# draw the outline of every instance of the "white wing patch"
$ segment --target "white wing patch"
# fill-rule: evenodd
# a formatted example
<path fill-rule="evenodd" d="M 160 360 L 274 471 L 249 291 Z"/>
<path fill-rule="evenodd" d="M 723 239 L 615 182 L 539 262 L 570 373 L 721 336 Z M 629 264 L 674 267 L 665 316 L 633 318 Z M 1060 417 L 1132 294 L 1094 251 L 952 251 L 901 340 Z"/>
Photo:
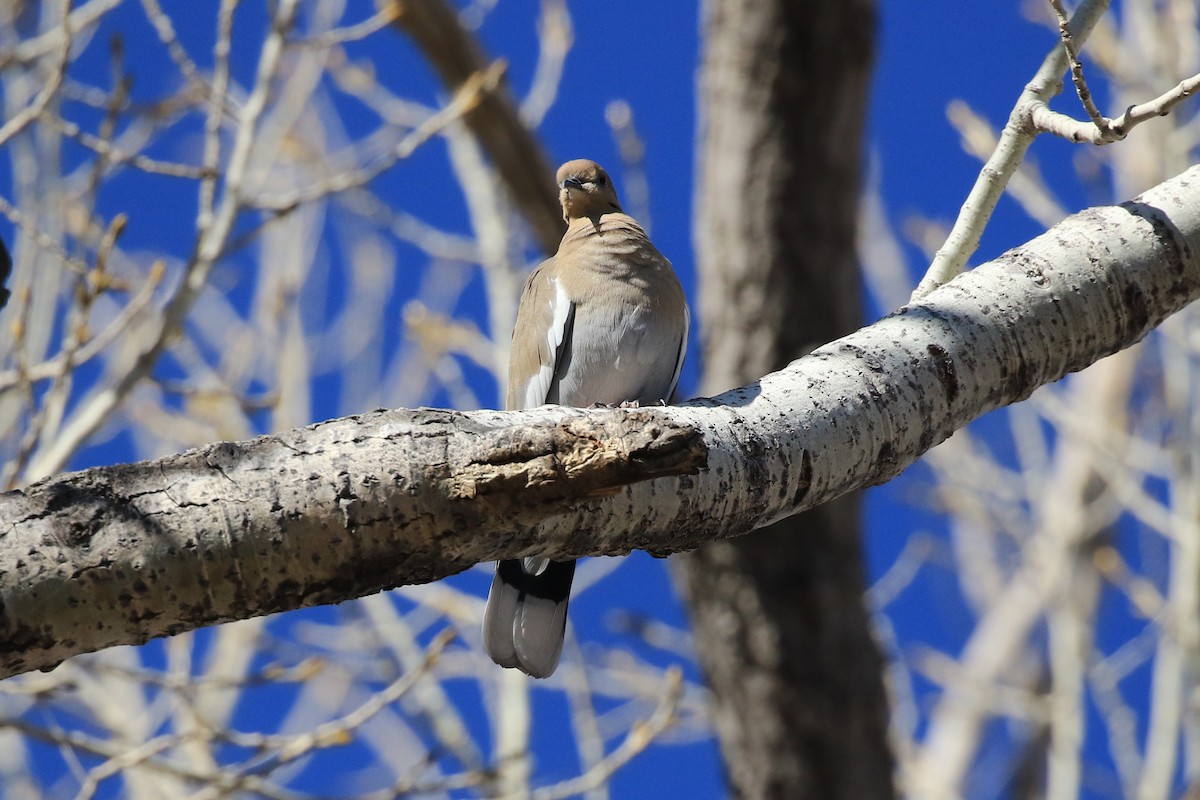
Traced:
<path fill-rule="evenodd" d="M 663 399 L 667 403 L 671 402 L 672 395 L 674 394 L 685 358 L 690 328 L 690 312 L 685 302 L 684 309 L 684 321 L 679 351 L 673 375 L 671 379 L 670 385 Z"/>
<path fill-rule="evenodd" d="M 566 335 L 566 328 L 570 315 L 572 304 L 561 284 L 557 279 L 549 279 L 555 290 L 551 303 L 552 311 L 552 321 L 546 332 L 546 343 L 548 347 L 548 357 L 540 366 L 538 371 L 527 384 L 522 408 L 534 408 L 545 404 L 547 399 L 557 366 L 559 351 Z"/>

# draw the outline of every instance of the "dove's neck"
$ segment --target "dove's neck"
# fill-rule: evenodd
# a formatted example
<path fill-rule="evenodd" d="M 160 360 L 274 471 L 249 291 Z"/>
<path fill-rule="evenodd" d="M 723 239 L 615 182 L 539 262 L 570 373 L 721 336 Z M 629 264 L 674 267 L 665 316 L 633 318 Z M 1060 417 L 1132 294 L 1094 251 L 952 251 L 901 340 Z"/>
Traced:
<path fill-rule="evenodd" d="M 561 244 L 579 243 L 592 237 L 603 237 L 614 236 L 620 238 L 631 237 L 639 239 L 647 239 L 645 231 L 632 217 L 620 212 L 610 212 L 605 214 L 587 217 L 577 217 L 570 220 Z"/>

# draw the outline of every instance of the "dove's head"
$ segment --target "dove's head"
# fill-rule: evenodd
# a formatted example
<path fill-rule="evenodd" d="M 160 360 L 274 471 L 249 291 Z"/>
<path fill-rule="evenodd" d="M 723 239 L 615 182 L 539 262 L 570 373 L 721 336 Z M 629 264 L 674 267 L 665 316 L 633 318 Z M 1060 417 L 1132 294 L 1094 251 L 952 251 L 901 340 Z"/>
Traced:
<path fill-rule="evenodd" d="M 565 163 L 559 169 L 556 176 L 564 218 L 569 223 L 572 219 L 587 218 L 597 218 L 603 214 L 622 211 L 610 177 L 597 163 L 586 159 L 576 159 Z"/>

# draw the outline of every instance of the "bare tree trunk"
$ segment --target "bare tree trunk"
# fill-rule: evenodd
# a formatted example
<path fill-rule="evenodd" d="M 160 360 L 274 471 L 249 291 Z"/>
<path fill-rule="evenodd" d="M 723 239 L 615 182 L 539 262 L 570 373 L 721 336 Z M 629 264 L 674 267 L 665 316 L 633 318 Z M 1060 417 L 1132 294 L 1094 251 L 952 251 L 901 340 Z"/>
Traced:
<path fill-rule="evenodd" d="M 854 247 L 860 152 L 874 20 L 871 0 L 796 3 L 785 0 L 710 0 L 705 5 L 698 205 L 695 234 L 705 357 L 704 393 L 716 393 L 781 367 L 815 345 L 842 335 L 860 325 L 860 289 Z M 886 743 L 887 710 L 879 655 L 864 606 L 857 497 L 851 495 L 785 520 L 746 538 L 714 542 L 679 560 L 678 575 L 688 596 L 700 660 L 716 696 L 716 724 L 732 791 L 743 798 L 884 798 L 892 795 L 892 758 Z"/>

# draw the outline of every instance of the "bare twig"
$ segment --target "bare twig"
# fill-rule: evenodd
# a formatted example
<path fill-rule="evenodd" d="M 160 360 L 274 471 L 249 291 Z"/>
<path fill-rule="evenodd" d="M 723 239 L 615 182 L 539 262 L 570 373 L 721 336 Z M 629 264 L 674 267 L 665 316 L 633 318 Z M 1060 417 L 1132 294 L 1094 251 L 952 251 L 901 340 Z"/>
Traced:
<path fill-rule="evenodd" d="M 470 735 L 466 723 L 447 695 L 441 684 L 427 670 L 411 689 L 412 713 L 422 718 L 435 737 L 439 747 L 452 754 L 466 769 L 473 770 L 483 767 L 483 758 Z M 386 594 L 380 594 L 363 600 L 364 611 L 381 641 L 380 646 L 393 658 L 401 669 L 412 672 L 422 661 L 424 655 L 413 631 L 396 609 L 392 597 Z"/>
<path fill-rule="evenodd" d="M 1097 128 L 1103 128 L 1107 122 L 1095 104 L 1083 73 L 1083 68 L 1070 26 L 1070 22 L 1061 0 L 1049 0 L 1052 7 L 1058 19 L 1058 27 L 1061 41 L 1068 59 L 1073 82 L 1078 96 L 1090 119 Z"/>
<path fill-rule="evenodd" d="M 218 15 L 217 41 L 214 47 L 214 75 L 204 127 L 204 147 L 202 161 L 205 176 L 200 184 L 199 209 L 197 216 L 197 232 L 202 238 L 212 226 L 216 188 L 218 179 L 217 167 L 220 159 L 220 132 L 223 115 L 223 107 L 226 101 L 230 76 L 229 54 L 231 46 L 233 14 L 241 0 L 222 0 Z M 147 9 L 157 7 L 153 0 L 148 0 Z M 175 35 L 170 31 L 172 39 Z"/>
<path fill-rule="evenodd" d="M 1030 160 L 1022 160 L 1005 190 L 1034 220 L 1048 228 L 1062 220 L 1068 212 L 1054 195 L 1034 163 Z M 947 105 L 947 118 L 960 135 L 963 149 L 985 164 L 997 146 L 998 137 L 988 122 L 963 101 L 954 100 Z"/>
<path fill-rule="evenodd" d="M 1029 106 L 1030 121 L 1036 130 L 1053 134 L 1077 143 L 1087 143 L 1095 145 L 1107 145 L 1124 139 L 1134 127 L 1150 119 L 1166 115 L 1179 104 L 1193 96 L 1200 87 L 1200 73 L 1181 82 L 1170 90 L 1148 102 L 1132 106 L 1115 119 L 1104 118 L 1100 125 L 1080 121 L 1050 109 L 1044 102 L 1035 102 Z"/>
<path fill-rule="evenodd" d="M 1194 444 L 1200 434 L 1200 408 L 1196 401 L 1196 371 L 1184 343 L 1186 320 L 1177 317 L 1164 325 L 1167 340 L 1162 347 L 1164 391 L 1168 414 L 1180 430 L 1187 431 L 1186 444 L 1173 448 L 1175 472 L 1170 489 L 1172 509 L 1170 572 L 1161 623 L 1164 630 L 1159 639 L 1154 659 L 1143 766 L 1136 791 L 1139 800 L 1165 799 L 1172 796 L 1178 758 L 1181 724 L 1188 705 L 1188 684 L 1196 680 L 1197 655 L 1200 650 L 1200 629 L 1195 618 L 1195 609 L 1200 603 L 1200 587 L 1195 578 L 1200 569 L 1200 464 Z"/>
<path fill-rule="evenodd" d="M 1148 102 L 1128 107 L 1124 113 L 1114 120 L 1103 116 L 1094 102 L 1083 72 L 1083 66 L 1066 18 L 1066 13 L 1061 0 L 1049 0 L 1057 18 L 1064 50 L 1068 55 L 1073 83 L 1090 120 L 1089 124 L 1050 110 L 1043 101 L 1030 106 L 1030 119 L 1036 130 L 1051 133 L 1074 142 L 1101 145 L 1110 144 L 1124 139 L 1135 126 L 1149 119 L 1167 114 L 1178 104 L 1192 96 L 1200 85 L 1200 73 L 1181 82 L 1177 86 Z M 1194 10 L 1189 16 L 1194 17 Z"/>
<path fill-rule="evenodd" d="M 455 637 L 452 631 L 443 631 L 425 648 L 420 661 L 381 691 L 377 692 L 355 709 L 335 719 L 330 720 L 305 733 L 293 735 L 248 733 L 229 730 L 219 732 L 218 736 L 238 746 L 261 752 L 270 751 L 270 755 L 259 763 L 255 763 L 247 767 L 246 774 L 264 775 L 272 772 L 284 764 L 302 757 L 316 749 L 349 744 L 353 739 L 353 733 L 387 706 L 404 696 L 437 665 L 445 649 Z"/>
<path fill-rule="evenodd" d="M 1052 475 L 1039 498 L 1038 531 L 1026 544 L 1020 569 L 1013 574 L 978 623 L 963 651 L 958 669 L 968 687 L 992 686 L 1016 662 L 1031 628 L 1052 608 L 1072 573 L 1078 548 L 1095 533 L 1095 521 L 1082 510 L 1097 489 L 1093 461 L 1087 441 L 1071 439 L 1059 446 Z M 954 690 L 946 692 L 931 716 L 929 731 L 911 776 L 923 796 L 939 798 L 953 795 L 967 770 L 978 745 L 984 710 L 976 698 L 964 697 Z M 1070 384 L 1079 416 L 1098 420 L 1118 417 L 1132 385 L 1134 359 L 1129 351 L 1100 363 L 1078 377 Z"/>
<path fill-rule="evenodd" d="M 913 293 L 913 299 L 920 298 L 961 272 L 972 254 L 977 250 L 983 230 L 1007 184 L 1024 157 L 1036 133 L 1029 121 L 1030 104 L 1048 99 L 1061 91 L 1061 80 L 1067 56 L 1063 48 L 1056 46 L 1046 57 L 1038 71 L 1017 100 L 995 150 L 984 166 L 961 209 L 951 232 Z M 1084 0 L 1073 15 L 1069 28 L 1074 40 L 1082 45 L 1099 18 L 1108 8 L 1109 0 Z"/>
<path fill-rule="evenodd" d="M 137 746 L 111 756 L 99 765 L 89 770 L 76 795 L 74 800 L 88 800 L 95 796 L 102 782 L 125 771 L 142 764 L 178 744 L 172 736 L 161 736 L 144 742 Z"/>
<path fill-rule="evenodd" d="M 136 756 L 132 757 L 132 763 L 168 775 L 195 781 L 204 785 L 215 785 L 254 792 L 275 800 L 298 800 L 299 795 L 279 789 L 257 776 L 248 776 L 239 781 L 232 781 L 225 773 L 192 768 L 173 759 L 154 756 L 176 745 L 181 741 L 179 736 L 168 734 L 147 741 L 139 747 Z M 122 743 L 107 740 L 78 731 L 45 728 L 17 719 L 0 720 L 0 727 L 12 729 L 32 738 L 65 748 L 74 749 L 110 760 L 131 759 L 131 753 Z"/>
<path fill-rule="evenodd" d="M 1085 690 L 1084 675 L 1087 656 L 1093 647 L 1094 616 L 1099 594 L 1097 577 L 1088 560 L 1077 555 L 1070 567 L 1057 601 L 1053 603 L 1047 614 L 1051 679 L 1049 703 L 1049 752 L 1047 756 L 1047 797 L 1059 798 L 1076 797 L 1080 795 L 1085 722 Z"/>
<path fill-rule="evenodd" d="M 29 63 L 38 59 L 57 48 L 62 48 L 64 34 L 70 39 L 70 31 L 80 31 L 91 26 L 104 15 L 121 4 L 122 0 L 92 0 L 84 5 L 71 11 L 65 25 L 55 27 L 35 37 L 25 40 L 12 51 L 0 55 L 0 69 L 5 69 L 16 63 Z"/>
<path fill-rule="evenodd" d="M 192 179 L 199 179 L 215 176 L 215 170 L 173 162 L 154 159 L 139 153 L 126 152 L 110 142 L 83 131 L 78 125 L 68 120 L 56 117 L 46 119 L 48 124 L 104 158 L 112 166 L 126 165 L 153 174 Z"/>
<path fill-rule="evenodd" d="M 71 47 L 73 38 L 72 33 L 70 9 L 71 0 L 60 0 L 62 19 L 58 41 L 59 48 L 54 64 L 51 65 L 43 86 L 30 104 L 9 119 L 0 129 L 0 147 L 31 122 L 41 115 L 62 84 L 70 58 Z"/>
<path fill-rule="evenodd" d="M 605 117 L 618 146 L 624 172 L 623 179 L 623 194 L 625 206 L 646 230 L 650 233 L 652 223 L 649 201 L 649 187 L 645 167 L 645 145 L 636 127 L 631 106 L 625 100 L 613 100 L 605 107 Z"/>
<path fill-rule="evenodd" d="M 121 311 L 101 332 L 90 338 L 68 359 L 66 354 L 61 351 L 52 358 L 29 367 L 22 376 L 12 370 L 0 373 L 0 393 L 9 391 L 23 380 L 38 381 L 50 378 L 62 371 L 73 369 L 89 361 L 101 352 L 129 327 L 133 320 L 149 306 L 155 290 L 160 284 L 165 273 L 163 262 L 156 262 L 136 295 L 123 307 Z"/>
<path fill-rule="evenodd" d="M 478 138 L 513 196 L 514 201 L 533 229 L 540 246 L 547 252 L 554 252 L 565 229 L 553 184 L 551 168 L 534 136 L 522 123 L 514 103 L 507 91 L 491 92 L 465 116 L 466 124 Z M 460 23 L 453 9 L 443 0 L 427 0 L 417 3 L 394 0 L 378 0 L 398 7 L 396 24 L 413 38 L 448 88 L 456 90 L 474 75 L 485 71 L 489 63 L 479 46 Z"/>
<path fill-rule="evenodd" d="M 24 236 L 28 236 L 38 247 L 56 256 L 63 265 L 72 272 L 82 276 L 88 271 L 88 265 L 81 260 L 73 257 L 67 253 L 60 242 L 39 228 L 36 223 L 0 194 L 0 215 L 4 216 L 18 228 Z"/>
<path fill-rule="evenodd" d="M 1101 115 L 1091 98 L 1077 51 L 1108 6 L 1110 0 L 1084 0 L 1068 23 L 1060 0 L 1050 0 L 1058 14 L 1062 45 L 1051 52 L 1016 103 L 993 154 L 987 161 L 962 207 L 952 230 L 913 294 L 913 299 L 918 299 L 961 272 L 971 255 L 978 247 L 982 232 L 996 205 L 1036 135 L 1041 132 L 1049 132 L 1074 141 L 1102 145 L 1123 139 L 1133 127 L 1148 119 L 1166 114 L 1200 87 L 1200 75 L 1185 80 L 1170 91 L 1150 102 L 1131 107 L 1116 120 L 1109 121 Z M 1080 98 L 1092 121 L 1085 123 L 1051 110 L 1046 102 L 1061 90 L 1061 75 L 1068 62 Z"/>
<path fill-rule="evenodd" d="M 42 441 L 53 436 L 58 427 L 73 384 L 74 371 L 70 367 L 88 334 L 88 322 L 92 305 L 99 294 L 106 290 L 111 279 L 106 273 L 107 262 L 117 238 L 125 228 L 126 222 L 124 215 L 118 215 L 110 224 L 98 251 L 95 267 L 85 276 L 78 278 L 77 298 L 69 313 L 59 367 L 37 411 L 27 427 L 16 455 L 6 463 L 0 473 L 0 483 L 6 490 L 13 488 L 15 478 L 24 467 L 35 447 Z"/>
<path fill-rule="evenodd" d="M 395 21 L 397 11 L 397 7 L 393 5 L 384 5 L 374 15 L 358 23 L 331 30 L 316 36 L 300 40 L 296 42 L 302 46 L 323 49 L 365 38 Z"/>
<path fill-rule="evenodd" d="M 561 82 L 566 57 L 573 43 L 573 33 L 570 16 L 564 0 L 542 0 L 538 28 L 539 54 L 532 85 L 520 108 L 519 115 L 522 122 L 531 129 L 536 129 L 541 123 L 545 115 L 555 101 Z"/>
<path fill-rule="evenodd" d="M 656 738 L 673 724 L 682 693 L 682 674 L 678 667 L 673 667 L 667 672 L 665 689 L 661 690 L 659 703 L 650 717 L 643 722 L 635 723 L 621 744 L 592 768 L 579 777 L 537 790 L 533 794 L 534 800 L 559 800 L 577 795 L 604 784 L 619 769 L 648 747 Z"/>
<path fill-rule="evenodd" d="M 454 97 L 449 103 L 402 139 L 387 154 L 361 169 L 337 171 L 322 181 L 281 195 L 253 198 L 250 203 L 261 209 L 283 211 L 328 195 L 363 186 L 401 160 L 407 157 L 449 125 L 468 114 L 500 86 L 505 67 L 504 62 L 496 62 L 480 73 L 472 76 L 460 86 Z"/>
<path fill-rule="evenodd" d="M 131 367 L 118 377 L 112 385 L 100 388 L 81 406 L 56 440 L 34 457 L 24 477 L 29 480 L 59 471 L 70 456 L 92 434 L 133 388 L 151 371 L 170 338 L 182 327 L 189 312 L 206 283 L 213 264 L 221 254 L 243 202 L 241 191 L 259 120 L 265 111 L 272 82 L 279 68 L 286 34 L 293 24 L 297 0 L 279 0 L 269 35 L 262 46 L 254 89 L 240 111 L 237 132 L 226 172 L 225 193 L 219 208 L 210 216 L 206 216 L 202 205 L 199 223 L 199 234 L 195 252 L 182 280 L 164 309 L 159 329 Z M 225 0 L 222 10 L 231 15 L 237 0 Z M 205 168 L 215 166 L 215 159 L 210 162 L 206 144 Z M 215 142 L 215 132 L 209 139 Z"/>

